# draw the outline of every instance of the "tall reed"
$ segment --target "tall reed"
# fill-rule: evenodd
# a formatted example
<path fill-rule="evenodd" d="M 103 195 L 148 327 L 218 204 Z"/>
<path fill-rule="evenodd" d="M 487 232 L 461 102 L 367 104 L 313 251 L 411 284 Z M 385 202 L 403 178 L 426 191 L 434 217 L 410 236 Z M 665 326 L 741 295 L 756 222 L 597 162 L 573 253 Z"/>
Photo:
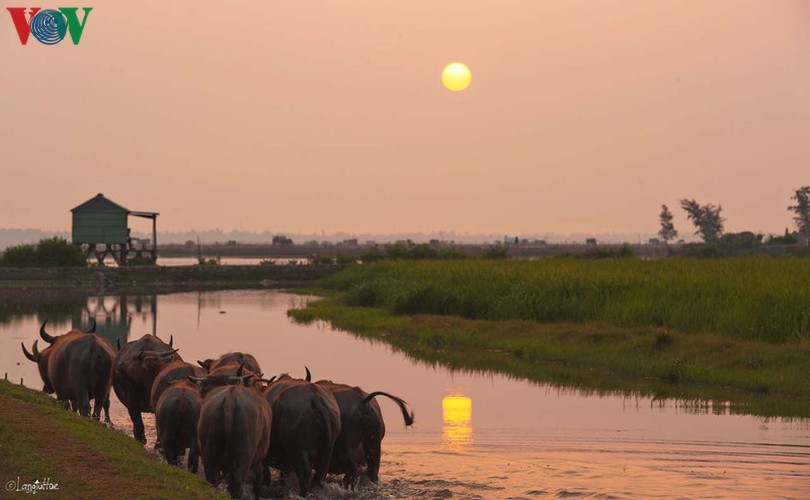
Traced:
<path fill-rule="evenodd" d="M 590 260 L 555 258 L 527 261 L 510 260 L 412 261 L 379 262 L 352 267 L 330 278 L 329 285 L 344 292 L 344 300 L 350 305 L 383 307 L 399 314 L 442 314 L 477 319 L 525 319 L 543 322 L 570 321 L 602 321 L 621 326 L 663 326 L 686 331 L 711 331 L 739 338 L 761 340 L 777 343 L 808 338 L 810 331 L 810 259 L 791 258 L 741 257 L 722 259 L 665 259 L 650 261 L 631 259 Z"/>

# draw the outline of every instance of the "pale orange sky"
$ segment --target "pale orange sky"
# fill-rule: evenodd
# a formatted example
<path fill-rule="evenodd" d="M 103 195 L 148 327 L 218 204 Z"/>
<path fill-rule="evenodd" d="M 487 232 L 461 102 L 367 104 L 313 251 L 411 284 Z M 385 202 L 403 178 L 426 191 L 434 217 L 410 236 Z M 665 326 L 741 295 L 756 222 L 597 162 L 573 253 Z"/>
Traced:
<path fill-rule="evenodd" d="M 792 224 L 786 208 L 792 189 L 810 183 L 810 1 L 483 1 L 479 0 L 341 1 L 110 1 L 67 4 L 93 7 L 81 43 L 44 46 L 32 39 L 22 47 L 5 7 L 32 5 L 55 9 L 65 2 L 0 2 L 0 227 L 70 228 L 69 209 L 99 192 L 134 210 L 160 211 L 159 229 L 170 231 L 216 227 L 243 230 L 391 232 L 448 230 L 507 234 L 656 231 L 659 206 L 686 197 L 723 205 L 728 230 L 780 231 Z M 466 91 L 454 94 L 440 86 L 441 67 L 458 59 L 471 67 L 474 81 Z M 691 233 L 679 208 L 675 225 L 685 234 Z"/>

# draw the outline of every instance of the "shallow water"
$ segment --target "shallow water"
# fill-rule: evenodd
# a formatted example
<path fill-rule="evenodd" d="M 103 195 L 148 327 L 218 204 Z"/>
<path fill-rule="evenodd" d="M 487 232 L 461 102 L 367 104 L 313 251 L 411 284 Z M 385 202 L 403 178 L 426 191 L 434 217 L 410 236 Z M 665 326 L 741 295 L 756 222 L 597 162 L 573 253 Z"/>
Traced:
<path fill-rule="evenodd" d="M 301 377 L 306 364 L 316 377 L 357 385 L 368 391 L 383 390 L 404 398 L 416 413 L 416 425 L 406 430 L 396 404 L 379 397 L 387 427 L 381 471 L 381 488 L 349 492 L 331 482 L 318 498 L 525 498 L 582 496 L 600 498 L 705 497 L 810 498 L 810 421 L 805 419 L 769 419 L 725 413 L 723 409 L 672 401 L 654 401 L 644 398 L 591 395 L 491 374 L 464 373 L 415 361 L 381 343 L 372 343 L 323 324 L 299 325 L 286 318 L 286 309 L 303 305 L 308 298 L 274 291 L 261 290 L 170 294 L 153 297 L 122 296 L 74 298 L 64 308 L 50 304 L 27 306 L 0 325 L 0 371 L 16 382 L 22 377 L 28 387 L 42 388 L 35 365 L 24 358 L 18 343 L 35 341 L 42 314 L 56 315 L 49 324 L 49 333 L 61 333 L 95 315 L 101 333 L 107 333 L 113 344 L 118 334 L 136 338 L 154 330 L 167 339 L 171 333 L 183 359 L 192 362 L 235 349 L 254 353 L 267 376 L 285 371 Z M 131 425 L 121 404 L 113 397 L 113 425 L 131 433 Z M 153 416 L 147 415 L 149 447 L 154 443 Z"/>

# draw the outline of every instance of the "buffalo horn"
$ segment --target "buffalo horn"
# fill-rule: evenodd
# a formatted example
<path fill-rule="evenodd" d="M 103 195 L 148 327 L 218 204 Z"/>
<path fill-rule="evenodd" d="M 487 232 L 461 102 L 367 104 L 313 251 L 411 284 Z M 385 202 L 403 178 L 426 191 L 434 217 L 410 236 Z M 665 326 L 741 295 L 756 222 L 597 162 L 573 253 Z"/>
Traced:
<path fill-rule="evenodd" d="M 309 382 L 311 382 L 311 374 L 309 369 L 305 365 L 306 375 L 305 380 Z"/>
<path fill-rule="evenodd" d="M 201 377 L 187 376 L 187 379 L 196 383 L 203 382 L 207 379 L 205 377 Z"/>
<path fill-rule="evenodd" d="M 170 335 L 170 339 L 169 346 L 172 347 L 173 347 L 173 335 Z"/>
<path fill-rule="evenodd" d="M 268 379 L 259 379 L 260 382 L 268 383 L 269 384 L 275 381 L 276 377 L 275 375 Z"/>
<path fill-rule="evenodd" d="M 169 351 L 165 352 L 159 354 L 160 357 L 168 357 L 174 355 L 178 350 L 179 352 L 179 348 Z"/>
<path fill-rule="evenodd" d="M 35 340 L 35 341 L 32 347 L 32 351 L 34 356 L 39 360 L 40 354 L 38 350 L 38 340 Z"/>
<path fill-rule="evenodd" d="M 92 326 L 88 331 L 87 333 L 95 333 L 97 324 L 95 318 L 91 318 L 92 320 Z"/>
<path fill-rule="evenodd" d="M 54 343 L 56 339 L 45 331 L 45 327 L 48 320 L 46 319 L 41 326 L 40 331 L 40 335 L 42 339 L 50 344 Z"/>
<path fill-rule="evenodd" d="M 236 377 L 241 379 L 242 377 L 244 365 L 244 363 L 241 363 L 239 367 L 236 374 Z"/>
<path fill-rule="evenodd" d="M 120 352 L 121 348 L 121 340 L 120 335 L 117 339 L 117 348 Z"/>
<path fill-rule="evenodd" d="M 32 354 L 28 352 L 24 344 L 24 343 L 21 342 L 22 349 L 24 353 L 25 357 L 31 361 L 36 362 L 37 358 Z"/>

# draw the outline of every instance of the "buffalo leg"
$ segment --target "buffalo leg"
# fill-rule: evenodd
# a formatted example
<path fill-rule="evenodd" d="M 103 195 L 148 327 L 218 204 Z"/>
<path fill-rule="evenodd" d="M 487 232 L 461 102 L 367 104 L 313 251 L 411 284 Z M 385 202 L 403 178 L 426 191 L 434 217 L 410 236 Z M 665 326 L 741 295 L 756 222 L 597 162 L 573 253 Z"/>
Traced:
<path fill-rule="evenodd" d="M 322 436 L 319 440 L 315 468 L 315 474 L 313 479 L 313 483 L 318 486 L 321 486 L 329 470 L 330 462 L 333 450 L 333 441 L 327 436 Z"/>
<path fill-rule="evenodd" d="M 263 460 L 259 459 L 254 461 L 252 465 L 253 479 L 253 499 L 258 500 L 260 497 L 261 488 L 263 481 L 264 468 Z"/>
<path fill-rule="evenodd" d="M 174 439 L 167 440 L 162 447 L 163 454 L 168 464 L 176 466 L 178 465 L 180 455 L 177 449 L 176 436 L 173 436 Z"/>
<path fill-rule="evenodd" d="M 219 486 L 220 480 L 219 471 L 216 465 L 213 460 L 209 463 L 203 460 L 204 469 L 206 479 L 209 483 L 215 487 L 215 488 Z"/>
<path fill-rule="evenodd" d="M 244 485 L 250 464 L 242 463 L 238 460 L 229 464 L 229 470 L 227 478 L 227 490 L 233 499 L 241 499 L 242 497 Z"/>
<path fill-rule="evenodd" d="M 357 467 L 353 455 L 352 450 L 344 444 L 339 445 L 336 444 L 335 451 L 333 458 L 337 463 L 338 467 L 344 472 L 344 487 L 351 488 L 357 474 Z"/>
<path fill-rule="evenodd" d="M 104 401 L 103 408 L 105 416 L 105 423 L 107 424 L 111 424 L 110 413 L 110 400 L 108 396 Z"/>
<path fill-rule="evenodd" d="M 379 484 L 379 472 L 381 457 L 381 440 L 371 439 L 364 442 L 364 447 L 366 451 L 366 457 L 368 466 L 367 469 L 367 474 L 370 480 L 376 484 Z"/>
<path fill-rule="evenodd" d="M 188 463 L 187 466 L 192 473 L 196 474 L 198 469 L 198 460 L 199 462 L 198 453 L 198 446 L 197 441 L 195 436 L 193 440 L 189 449 Z"/>
<path fill-rule="evenodd" d="M 294 463 L 292 464 L 299 483 L 299 495 L 305 498 L 308 494 L 312 471 L 307 452 L 302 450 L 295 458 Z"/>
<path fill-rule="evenodd" d="M 133 423 L 133 434 L 135 439 L 142 444 L 146 444 L 144 425 L 141 415 L 141 412 L 138 410 L 128 409 L 129 414 L 131 419 Z"/>

